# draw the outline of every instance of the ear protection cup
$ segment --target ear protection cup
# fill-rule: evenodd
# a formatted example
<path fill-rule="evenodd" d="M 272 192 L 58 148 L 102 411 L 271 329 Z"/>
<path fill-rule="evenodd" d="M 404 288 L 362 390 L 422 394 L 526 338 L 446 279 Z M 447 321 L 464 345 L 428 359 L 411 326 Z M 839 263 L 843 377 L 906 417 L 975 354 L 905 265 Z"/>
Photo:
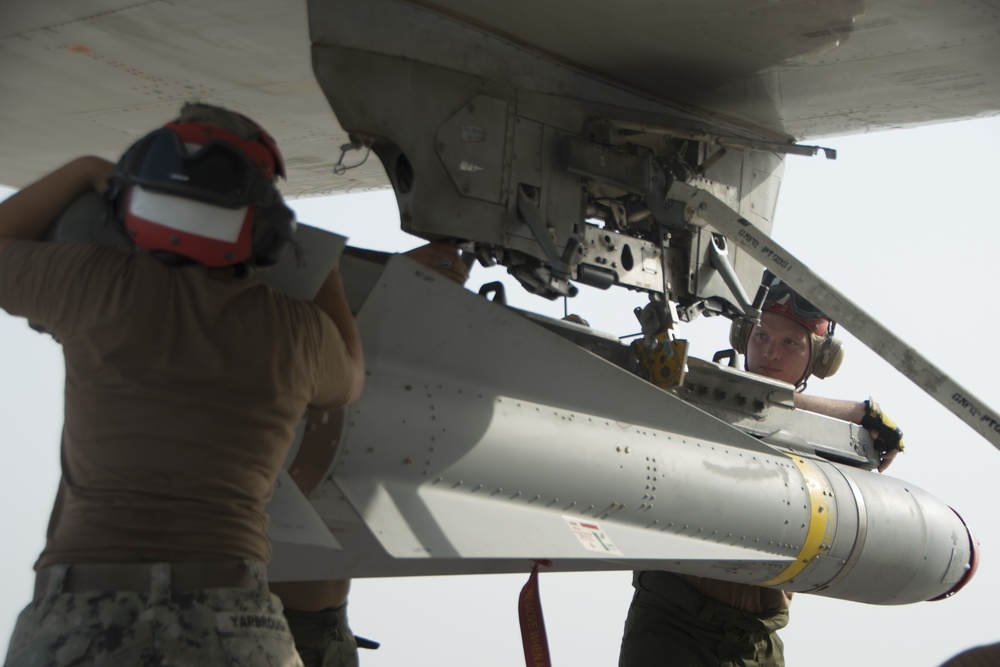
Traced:
<path fill-rule="evenodd" d="M 294 243 L 294 235 L 297 224 L 294 211 L 285 204 L 279 193 L 275 189 L 273 202 L 266 206 L 257 206 L 253 221 L 253 236 L 254 264 L 259 267 L 273 266 L 281 259 L 288 247 Z"/>
<path fill-rule="evenodd" d="M 127 171 L 134 159 L 138 143 L 138 141 L 129 147 L 117 162 L 114 170 L 108 182 L 108 188 L 103 196 L 108 204 L 108 209 L 114 220 L 125 233 L 126 203 L 125 191 L 128 185 L 127 176 Z"/>
<path fill-rule="evenodd" d="M 822 338 L 812 335 L 812 357 L 807 375 L 811 374 L 821 379 L 831 376 L 841 367 L 845 354 L 841 340 L 832 335 L 828 335 Z"/>
<path fill-rule="evenodd" d="M 754 326 L 751 322 L 741 318 L 734 318 L 731 324 L 729 339 L 731 347 L 738 353 L 742 355 L 746 354 L 747 345 Z"/>

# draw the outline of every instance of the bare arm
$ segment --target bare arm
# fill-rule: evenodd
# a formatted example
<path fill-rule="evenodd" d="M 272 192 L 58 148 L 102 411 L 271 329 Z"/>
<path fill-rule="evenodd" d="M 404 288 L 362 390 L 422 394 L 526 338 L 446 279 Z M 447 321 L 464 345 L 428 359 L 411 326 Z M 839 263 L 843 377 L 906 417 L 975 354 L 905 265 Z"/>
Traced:
<path fill-rule="evenodd" d="M 432 242 L 409 251 L 403 254 L 461 285 L 467 281 L 469 274 L 469 269 L 462 260 L 457 245 L 444 242 Z"/>
<path fill-rule="evenodd" d="M 866 403 L 862 402 L 823 398 L 796 392 L 793 397 L 794 407 L 860 425 L 866 414 Z M 897 447 L 881 453 L 878 471 L 883 472 L 888 468 L 901 450 Z M 878 439 L 878 431 L 872 431 L 872 439 Z"/>
<path fill-rule="evenodd" d="M 797 408 L 853 423 L 860 424 L 865 412 L 865 406 L 863 402 L 824 398 L 797 392 L 793 396 L 794 406 Z"/>
<path fill-rule="evenodd" d="M 355 402 L 361 395 L 364 385 L 365 371 L 363 350 L 360 335 L 355 321 L 348 304 L 339 270 L 339 259 L 314 298 L 314 303 L 329 316 L 340 333 L 352 363 L 353 382 L 347 398 L 347 404 Z"/>
<path fill-rule="evenodd" d="M 56 221 L 65 209 L 79 197 L 92 189 L 102 194 L 107 188 L 107 182 L 114 169 L 114 164 L 101 158 L 93 157 L 81 157 L 70 162 L 18 192 L 0 204 L 0 251 L 10 243 L 17 240 L 40 240 Z"/>

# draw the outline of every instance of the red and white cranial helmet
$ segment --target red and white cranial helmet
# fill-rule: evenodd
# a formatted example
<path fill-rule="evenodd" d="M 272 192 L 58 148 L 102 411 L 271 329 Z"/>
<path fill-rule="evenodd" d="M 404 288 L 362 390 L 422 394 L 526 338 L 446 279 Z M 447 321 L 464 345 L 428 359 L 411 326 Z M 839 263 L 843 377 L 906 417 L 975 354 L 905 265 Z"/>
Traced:
<path fill-rule="evenodd" d="M 248 263 L 265 266 L 275 263 L 293 239 L 295 221 L 293 212 L 285 206 L 275 186 L 275 178 L 285 175 L 283 160 L 272 137 L 249 118 L 221 108 L 202 104 L 186 104 L 179 118 L 140 139 L 123 156 L 116 167 L 112 189 L 117 196 L 116 210 L 128 236 L 140 249 L 168 251 L 212 268 Z"/>
<path fill-rule="evenodd" d="M 807 329 L 808 333 L 823 337 L 832 331 L 832 320 L 810 302 L 802 297 L 785 283 L 778 282 L 771 286 L 761 310 L 777 313 L 791 319 Z"/>

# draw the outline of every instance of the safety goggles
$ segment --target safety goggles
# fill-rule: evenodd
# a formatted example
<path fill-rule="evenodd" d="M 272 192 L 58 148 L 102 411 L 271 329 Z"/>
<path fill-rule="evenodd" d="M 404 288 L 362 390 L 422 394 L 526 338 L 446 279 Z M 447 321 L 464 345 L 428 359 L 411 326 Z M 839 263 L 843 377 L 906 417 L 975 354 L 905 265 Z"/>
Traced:
<path fill-rule="evenodd" d="M 786 305 L 797 317 L 808 320 L 821 318 L 828 319 L 826 315 L 809 301 L 799 295 L 784 283 L 779 283 L 770 287 L 764 305 L 765 307 L 780 304 Z"/>
<path fill-rule="evenodd" d="M 836 323 L 813 304 L 790 288 L 787 284 L 781 282 L 775 278 L 770 284 L 768 293 L 763 306 L 763 310 L 775 312 L 797 321 L 813 333 L 820 335 L 832 334 Z"/>
<path fill-rule="evenodd" d="M 252 205 L 269 205 L 274 197 L 273 183 L 240 149 L 225 139 L 214 138 L 189 153 L 188 146 L 176 132 L 165 128 L 152 132 L 132 147 L 120 167 L 128 182 L 151 190 L 196 200 L 226 208 L 234 209 Z"/>

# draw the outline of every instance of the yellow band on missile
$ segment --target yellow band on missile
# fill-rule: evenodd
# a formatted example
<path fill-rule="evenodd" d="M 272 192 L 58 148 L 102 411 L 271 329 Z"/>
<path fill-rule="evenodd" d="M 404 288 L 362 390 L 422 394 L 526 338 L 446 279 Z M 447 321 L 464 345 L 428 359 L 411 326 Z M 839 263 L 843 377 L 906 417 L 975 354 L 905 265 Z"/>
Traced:
<path fill-rule="evenodd" d="M 828 488 L 825 478 L 804 459 L 793 455 L 792 460 L 804 477 L 809 492 L 811 511 L 806 537 L 796 559 L 779 574 L 771 579 L 754 584 L 760 586 L 775 586 L 787 582 L 796 576 L 822 551 L 827 550 L 836 524 L 835 505 L 831 502 L 832 490 Z"/>

